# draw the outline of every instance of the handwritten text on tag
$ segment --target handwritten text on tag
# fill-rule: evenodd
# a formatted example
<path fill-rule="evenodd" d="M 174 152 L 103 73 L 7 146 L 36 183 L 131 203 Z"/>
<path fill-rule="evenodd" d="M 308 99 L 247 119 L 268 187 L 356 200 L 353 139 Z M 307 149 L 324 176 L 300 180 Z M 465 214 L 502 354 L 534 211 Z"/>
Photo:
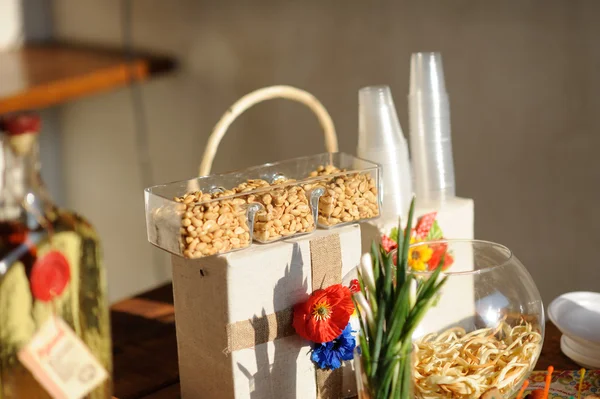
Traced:
<path fill-rule="evenodd" d="M 19 360 L 26 366 L 36 379 L 50 394 L 54 399 L 79 399 L 86 395 L 107 378 L 108 374 L 81 340 L 65 322 L 60 318 L 53 316 L 46 321 L 32 339 L 18 354 Z"/>

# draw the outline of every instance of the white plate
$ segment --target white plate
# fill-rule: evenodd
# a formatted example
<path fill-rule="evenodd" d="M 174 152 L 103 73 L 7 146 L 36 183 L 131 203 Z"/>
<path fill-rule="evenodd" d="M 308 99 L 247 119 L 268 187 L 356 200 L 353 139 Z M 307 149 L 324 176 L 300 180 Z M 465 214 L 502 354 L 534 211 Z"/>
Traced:
<path fill-rule="evenodd" d="M 561 343 L 564 339 L 564 344 L 566 345 L 573 351 L 586 356 L 587 358 L 594 359 L 596 363 L 600 364 L 600 346 L 587 344 L 577 340 L 575 340 L 571 337 L 563 334 L 561 341 Z M 589 341 L 582 341 L 585 342 Z"/>
<path fill-rule="evenodd" d="M 573 336 L 566 334 L 562 335 L 568 340 L 569 346 L 576 350 L 577 352 L 584 353 L 589 353 L 595 355 L 592 357 L 598 357 L 600 360 L 600 344 L 594 343 L 590 341 Z"/>
<path fill-rule="evenodd" d="M 567 337 L 563 335 L 561 338 L 561 349 L 564 354 L 578 364 L 583 367 L 589 369 L 600 369 L 600 359 L 591 358 L 585 354 L 580 354 L 582 353 L 576 351 L 569 345 L 569 341 Z"/>
<path fill-rule="evenodd" d="M 548 314 L 551 321 L 565 334 L 592 342 L 596 344 L 600 344 L 600 293 L 588 292 L 571 292 L 560 296 L 551 303 L 548 309 Z"/>

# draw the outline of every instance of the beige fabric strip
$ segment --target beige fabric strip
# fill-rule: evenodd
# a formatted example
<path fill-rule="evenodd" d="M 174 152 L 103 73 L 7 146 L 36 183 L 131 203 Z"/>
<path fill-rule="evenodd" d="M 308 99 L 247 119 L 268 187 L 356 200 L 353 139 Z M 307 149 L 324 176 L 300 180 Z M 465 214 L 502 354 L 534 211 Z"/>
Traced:
<path fill-rule="evenodd" d="M 339 235 L 335 234 L 320 239 L 310 241 L 312 284 L 313 290 L 322 289 L 342 282 L 342 270 L 341 247 Z M 341 398 L 343 378 L 342 369 L 330 370 L 320 369 L 316 368 L 317 399 L 337 399 Z"/>
<path fill-rule="evenodd" d="M 313 291 L 331 286 L 342 282 L 342 266 L 340 238 L 338 234 L 333 234 L 328 236 L 310 241 L 310 247 L 312 282 Z"/>
<path fill-rule="evenodd" d="M 289 308 L 275 313 L 227 325 L 228 346 L 227 351 L 228 353 L 239 350 L 253 347 L 257 345 L 294 335 L 295 331 L 292 325 L 293 317 L 293 309 Z"/>
<path fill-rule="evenodd" d="M 338 399 L 342 398 L 343 380 L 343 371 L 341 367 L 335 370 L 326 370 L 316 368 L 317 399 Z"/>

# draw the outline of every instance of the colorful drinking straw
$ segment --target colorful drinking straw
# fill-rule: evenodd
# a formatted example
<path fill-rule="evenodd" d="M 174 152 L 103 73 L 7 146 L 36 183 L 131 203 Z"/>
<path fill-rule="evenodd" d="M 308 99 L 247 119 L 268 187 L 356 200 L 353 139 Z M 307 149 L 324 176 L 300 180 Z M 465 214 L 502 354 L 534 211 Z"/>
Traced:
<path fill-rule="evenodd" d="M 583 382 L 586 371 L 585 368 L 581 368 L 580 371 L 580 377 L 579 384 L 578 388 L 577 399 L 581 399 L 581 395 L 582 387 Z"/>
<path fill-rule="evenodd" d="M 548 399 L 548 396 L 551 383 L 552 375 L 554 368 L 553 366 L 549 366 L 545 382 L 544 392 L 543 397 L 542 399 Z"/>
<path fill-rule="evenodd" d="M 522 399 L 524 392 L 528 386 L 529 384 L 529 380 L 526 380 L 523 384 L 523 385 L 517 395 L 516 399 Z"/>

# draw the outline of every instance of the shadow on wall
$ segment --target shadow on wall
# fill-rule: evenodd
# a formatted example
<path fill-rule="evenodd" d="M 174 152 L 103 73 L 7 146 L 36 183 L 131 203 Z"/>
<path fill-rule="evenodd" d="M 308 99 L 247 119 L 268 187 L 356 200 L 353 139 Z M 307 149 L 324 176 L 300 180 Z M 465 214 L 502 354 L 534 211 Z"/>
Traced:
<path fill-rule="evenodd" d="M 264 343 L 263 337 L 270 335 L 269 327 L 264 308 L 260 317 L 255 316 L 252 323 L 256 333 L 255 349 L 257 373 L 252 375 L 244 365 L 238 362 L 237 366 L 243 374 L 247 376 L 251 398 L 258 399 L 296 398 L 297 360 L 301 352 L 300 338 L 294 335 L 287 337 L 276 338 L 273 342 L 274 350 L 271 363 L 268 349 L 270 343 Z M 274 290 L 273 303 L 273 308 L 278 310 L 281 305 L 282 299 L 288 297 L 290 287 L 307 290 L 307 282 L 303 272 L 304 263 L 298 243 L 294 243 L 291 261 L 286 267 L 284 276 L 277 283 Z"/>

